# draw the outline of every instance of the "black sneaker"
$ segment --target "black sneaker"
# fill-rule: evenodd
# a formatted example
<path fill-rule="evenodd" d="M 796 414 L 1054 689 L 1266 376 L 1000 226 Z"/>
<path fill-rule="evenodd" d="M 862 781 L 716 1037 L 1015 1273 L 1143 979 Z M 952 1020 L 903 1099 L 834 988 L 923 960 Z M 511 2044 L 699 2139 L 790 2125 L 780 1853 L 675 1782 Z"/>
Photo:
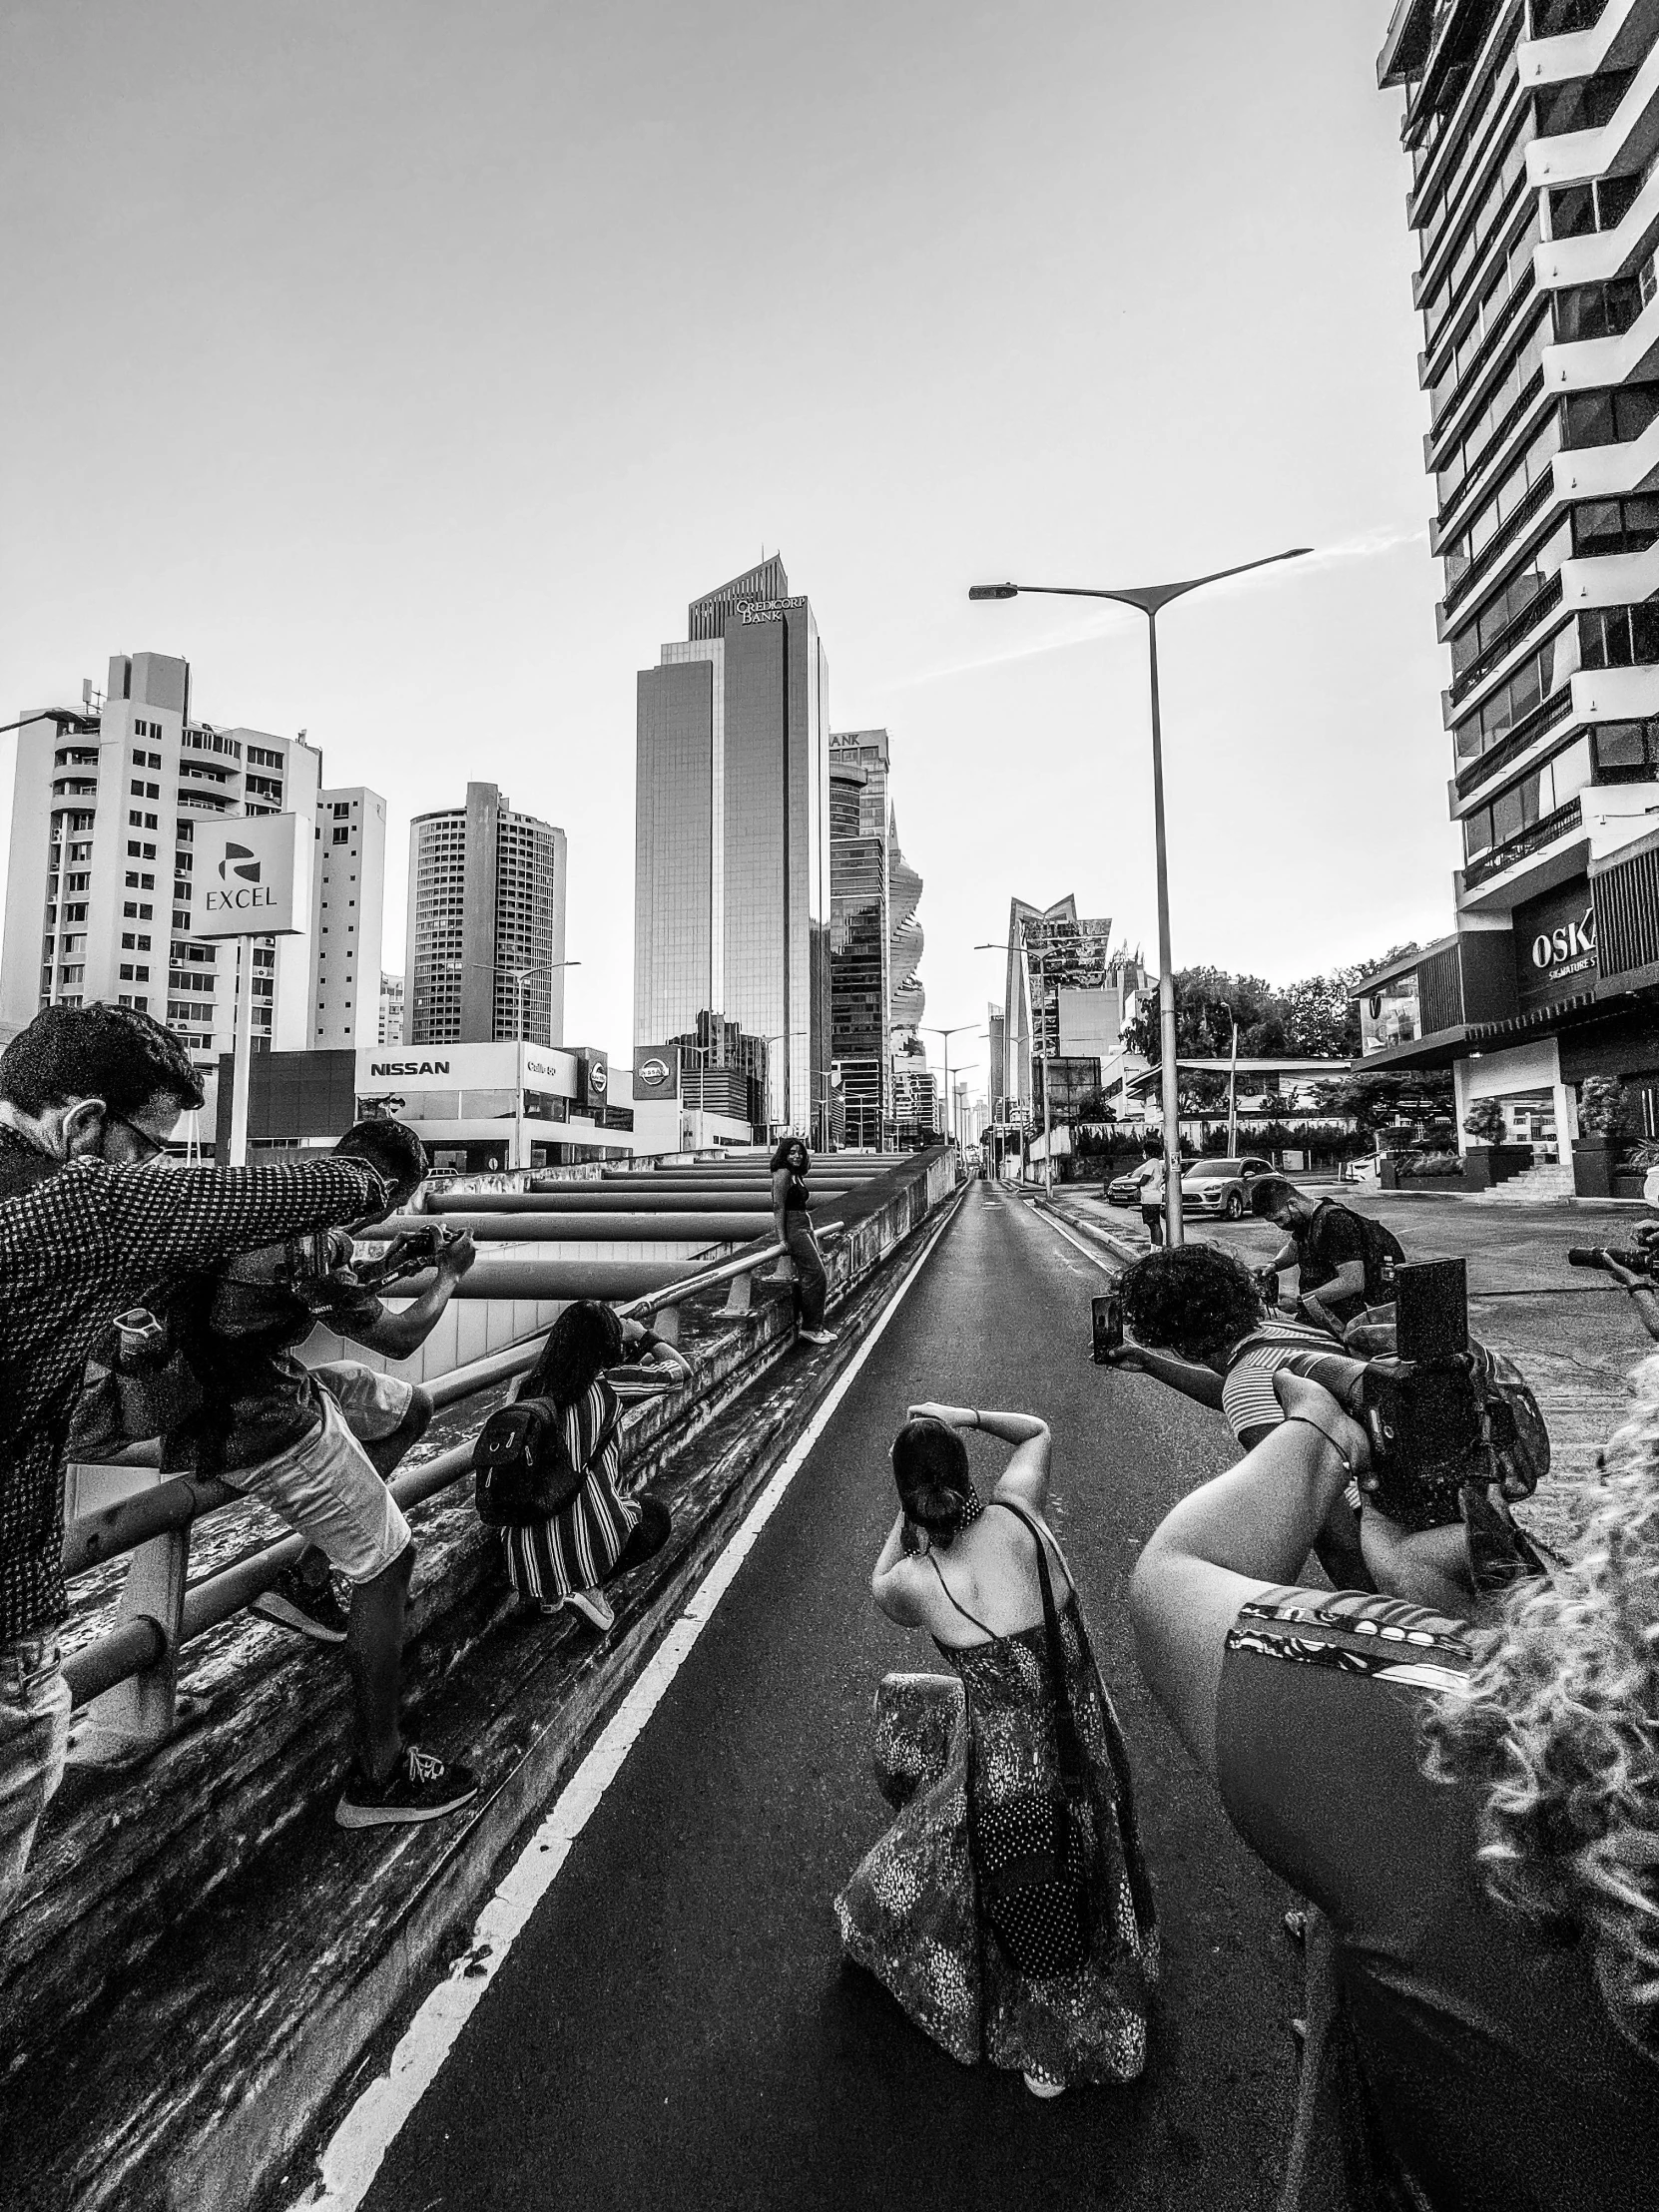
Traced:
<path fill-rule="evenodd" d="M 335 1593 L 330 1578 L 302 1578 L 295 1565 L 283 1569 L 275 1584 L 252 1602 L 251 1611 L 320 1643 L 340 1645 L 346 1641 L 348 1615 Z"/>
<path fill-rule="evenodd" d="M 336 1824 L 348 1829 L 363 1829 L 386 1825 L 417 1825 L 447 1816 L 463 1808 L 476 1797 L 480 1786 L 471 1771 L 406 1744 L 387 1781 L 374 1784 L 353 1765 L 335 1810 Z"/>

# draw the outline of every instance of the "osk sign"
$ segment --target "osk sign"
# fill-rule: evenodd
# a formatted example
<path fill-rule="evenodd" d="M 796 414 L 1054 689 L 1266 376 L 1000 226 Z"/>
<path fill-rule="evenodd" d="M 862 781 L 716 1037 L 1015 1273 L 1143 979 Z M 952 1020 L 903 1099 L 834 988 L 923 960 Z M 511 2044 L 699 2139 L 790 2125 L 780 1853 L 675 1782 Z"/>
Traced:
<path fill-rule="evenodd" d="M 1512 921 L 1517 994 L 1521 1005 L 1535 1005 L 1586 991 L 1595 985 L 1598 973 L 1596 916 L 1589 883 L 1581 877 L 1515 910 Z"/>
<path fill-rule="evenodd" d="M 310 828 L 292 813 L 267 816 L 196 821 L 189 849 L 193 854 L 191 935 L 203 938 L 301 933 L 309 924 Z"/>

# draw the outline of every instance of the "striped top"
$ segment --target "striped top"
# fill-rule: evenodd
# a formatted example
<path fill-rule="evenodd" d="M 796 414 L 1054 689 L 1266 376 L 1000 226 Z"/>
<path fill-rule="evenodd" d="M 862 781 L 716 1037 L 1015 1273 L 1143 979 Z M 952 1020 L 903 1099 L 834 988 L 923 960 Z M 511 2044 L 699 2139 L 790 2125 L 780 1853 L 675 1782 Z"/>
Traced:
<path fill-rule="evenodd" d="M 640 1519 L 639 1502 L 620 1488 L 622 1422 L 631 1406 L 671 1388 L 678 1378 L 641 1369 L 617 1369 L 595 1380 L 583 1397 L 564 1410 L 565 1440 L 574 1464 L 585 1469 L 586 1478 L 572 1499 L 547 1521 L 503 1530 L 509 1579 L 522 1599 L 553 1602 L 575 1590 L 595 1588 L 610 1574 Z"/>
<path fill-rule="evenodd" d="M 1262 1333 L 1275 1341 L 1246 1351 L 1228 1373 L 1223 1383 L 1222 1408 L 1239 1442 L 1244 1445 L 1253 1430 L 1278 1426 L 1286 1418 L 1275 1391 L 1274 1377 L 1294 1353 L 1305 1351 L 1327 1353 L 1340 1352 L 1343 1348 L 1323 1329 L 1288 1320 L 1275 1322 Z"/>

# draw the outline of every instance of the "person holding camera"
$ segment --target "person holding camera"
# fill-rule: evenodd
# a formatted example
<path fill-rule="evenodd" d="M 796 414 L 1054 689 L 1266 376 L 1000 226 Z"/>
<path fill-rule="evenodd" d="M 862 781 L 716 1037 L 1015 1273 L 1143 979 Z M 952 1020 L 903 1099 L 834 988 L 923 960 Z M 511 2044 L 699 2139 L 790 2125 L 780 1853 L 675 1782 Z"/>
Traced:
<path fill-rule="evenodd" d="M 1392 1232 L 1335 1200 L 1315 1200 L 1287 1179 L 1263 1177 L 1251 1191 L 1252 1213 L 1272 1221 L 1285 1233 L 1285 1241 L 1268 1265 L 1276 1271 L 1295 1266 L 1299 1269 L 1298 1308 L 1301 1314 L 1340 1340 L 1346 1328 L 1387 1298 L 1386 1263 L 1404 1256 Z"/>
<path fill-rule="evenodd" d="M 1626 2212 L 1652 2204 L 1659 2165 L 1659 1360 L 1640 1370 L 1640 1410 L 1608 1445 L 1604 1497 L 1569 1565 L 1510 1585 L 1476 1626 L 1387 1598 L 1294 1587 L 1305 1555 L 1345 1484 L 1368 1465 L 1368 1435 L 1319 1384 L 1285 1373 L 1275 1382 L 1286 1417 L 1245 1459 L 1179 1502 L 1151 1537 L 1133 1574 L 1130 1603 L 1143 1673 L 1246 1843 L 1324 1916 L 1310 1931 L 1311 1999 L 1301 2108 L 1283 2202 L 1413 2207 L 1430 2212 Z"/>
<path fill-rule="evenodd" d="M 137 1009 L 98 1004 L 44 1008 L 0 1053 L 0 1913 L 23 1879 L 39 1818 L 62 1780 L 71 1696 L 61 1670 L 57 1631 L 69 1608 L 62 1559 L 66 1448 L 90 1356 L 114 1319 L 162 1279 L 282 1238 L 308 1235 L 395 1203 L 403 1193 L 372 1157 L 329 1158 L 275 1169 L 158 1168 L 182 1113 L 202 1106 L 203 1086 L 177 1036 Z"/>
<path fill-rule="evenodd" d="M 520 1384 L 517 1399 L 547 1398 L 563 1422 L 565 1450 L 583 1479 L 572 1497 L 548 1518 L 502 1529 L 508 1577 L 517 1595 L 549 1616 L 569 1607 L 602 1635 L 614 1625 L 615 1614 L 601 1586 L 656 1554 L 672 1532 L 670 1508 L 649 1493 L 626 1493 L 621 1481 L 621 1432 L 628 1407 L 691 1379 L 691 1364 L 646 1324 L 597 1301 L 577 1301 L 558 1315 L 535 1366 Z"/>
<path fill-rule="evenodd" d="M 162 1435 L 162 1469 L 221 1478 L 243 1495 L 257 1499 L 307 1540 L 300 1556 L 253 1606 L 253 1610 L 319 1643 L 343 1647 L 353 1698 L 353 1762 L 334 1810 L 337 1824 L 352 1829 L 423 1823 L 461 1810 L 477 1793 L 475 1777 L 403 1738 L 399 1716 L 407 1601 L 415 1560 L 413 1536 L 386 1480 L 432 1419 L 432 1399 L 414 1383 L 349 1360 L 306 1366 L 296 1355 L 316 1327 L 323 1327 L 390 1360 L 407 1360 L 425 1341 L 476 1258 L 470 1236 L 456 1238 L 436 1252 L 433 1284 L 399 1313 L 391 1313 L 353 1264 L 351 1238 L 339 1235 L 276 1245 L 232 1260 L 183 1284 L 167 1304 L 167 1388 L 195 1393 Z M 425 1180 L 426 1154 L 412 1130 L 383 1116 L 357 1123 L 334 1147 L 333 1157 L 373 1159 L 407 1197 Z M 348 1608 L 335 1597 L 331 1571 L 351 1587 Z M 385 1207 L 362 1216 L 358 1229 L 384 1218 Z"/>
<path fill-rule="evenodd" d="M 1149 2003 L 1159 1968 L 1159 1926 L 1138 1839 L 1128 1754 L 1094 1657 L 1074 1580 L 1046 1523 L 1051 1437 L 1045 1422 L 1024 1413 L 913 1404 L 890 1452 L 901 1507 L 870 1575 L 873 1602 L 890 1621 L 928 1632 L 954 1674 L 887 1676 L 876 1698 L 877 1768 L 883 1793 L 900 1811 L 834 1902 L 846 1955 L 879 1978 L 910 2018 L 957 2060 L 1018 2070 L 1034 2095 L 1051 2098 L 1070 2085 L 1131 2081 L 1145 2065 Z M 971 1430 L 1015 1447 L 988 1500 L 981 1501 L 970 1474 L 964 1433 Z"/>
<path fill-rule="evenodd" d="M 1242 1448 L 1250 1450 L 1285 1419 L 1274 1386 L 1274 1376 L 1299 1355 L 1332 1355 L 1335 1349 L 1327 1329 L 1268 1314 L 1256 1276 L 1231 1252 L 1219 1246 L 1191 1244 L 1148 1254 L 1125 1271 L 1120 1284 L 1124 1317 L 1137 1342 L 1119 1347 L 1108 1364 L 1149 1375 L 1187 1396 L 1222 1411 Z M 1339 1587 L 1372 1587 L 1362 1544 L 1358 1486 L 1334 1503 L 1315 1548 L 1325 1571 Z"/>

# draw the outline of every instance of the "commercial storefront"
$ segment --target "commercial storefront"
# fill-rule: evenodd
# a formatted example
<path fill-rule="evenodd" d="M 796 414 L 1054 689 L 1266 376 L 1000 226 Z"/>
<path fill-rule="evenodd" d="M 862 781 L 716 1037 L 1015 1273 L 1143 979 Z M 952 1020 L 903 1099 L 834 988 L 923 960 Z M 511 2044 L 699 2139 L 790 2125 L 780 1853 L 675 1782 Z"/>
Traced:
<path fill-rule="evenodd" d="M 1580 1086 L 1591 1075 L 1613 1076 L 1628 1086 L 1636 1118 L 1631 1135 L 1659 1136 L 1659 832 L 1658 829 L 1599 858 L 1592 855 L 1564 879 L 1481 926 L 1467 928 L 1366 977 L 1358 992 L 1364 1067 L 1449 1067 L 1454 1075 L 1459 1143 L 1469 1145 L 1462 1124 L 1476 1100 L 1494 1098 L 1504 1111 L 1503 1141 L 1531 1146 L 1540 1161 L 1562 1160 L 1577 1131 Z"/>
<path fill-rule="evenodd" d="M 365 1046 L 356 1050 L 256 1054 L 252 1065 L 249 1141 L 253 1158 L 332 1142 L 353 1119 L 382 1110 L 411 1125 L 426 1143 L 435 1169 L 472 1172 L 557 1166 L 630 1157 L 637 1150 L 675 1150 L 679 1140 L 678 1108 L 670 1107 L 661 1131 L 652 1124 L 651 1109 L 636 1110 L 627 1074 L 619 1071 L 620 1102 L 614 1099 L 608 1055 L 594 1048 L 560 1049 L 509 1041 L 438 1046 Z M 227 1155 L 230 1085 L 227 1061 L 219 1137 L 222 1158 Z"/>

